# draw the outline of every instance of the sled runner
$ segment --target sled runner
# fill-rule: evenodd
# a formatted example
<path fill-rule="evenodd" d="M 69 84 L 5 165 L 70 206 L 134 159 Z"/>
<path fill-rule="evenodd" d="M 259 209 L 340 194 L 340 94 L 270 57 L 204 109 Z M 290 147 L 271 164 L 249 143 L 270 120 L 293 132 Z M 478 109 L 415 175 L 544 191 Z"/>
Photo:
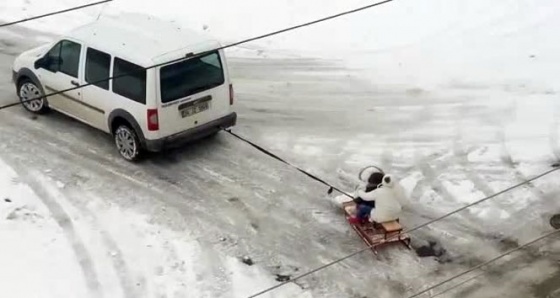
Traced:
<path fill-rule="evenodd" d="M 376 248 L 385 245 L 395 243 L 400 243 L 410 249 L 410 238 L 407 234 L 403 233 L 403 229 L 398 220 L 392 221 L 381 223 L 372 223 L 368 221 L 360 224 L 351 224 L 352 227 L 367 245 L 372 247 L 372 251 L 377 254 Z M 352 201 L 344 202 L 342 206 L 347 220 L 351 217 L 357 205 Z"/>

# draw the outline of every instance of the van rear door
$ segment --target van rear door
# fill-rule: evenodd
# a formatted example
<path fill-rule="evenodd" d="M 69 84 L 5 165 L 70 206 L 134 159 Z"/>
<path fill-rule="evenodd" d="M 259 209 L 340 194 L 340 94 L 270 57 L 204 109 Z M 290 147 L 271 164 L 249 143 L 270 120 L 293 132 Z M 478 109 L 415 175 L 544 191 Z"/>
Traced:
<path fill-rule="evenodd" d="M 158 71 L 160 96 L 159 121 L 161 135 L 171 135 L 206 123 L 222 117 L 228 114 L 230 110 L 229 96 L 229 80 L 226 76 L 225 65 L 220 51 L 214 51 L 175 63 L 160 67 Z"/>

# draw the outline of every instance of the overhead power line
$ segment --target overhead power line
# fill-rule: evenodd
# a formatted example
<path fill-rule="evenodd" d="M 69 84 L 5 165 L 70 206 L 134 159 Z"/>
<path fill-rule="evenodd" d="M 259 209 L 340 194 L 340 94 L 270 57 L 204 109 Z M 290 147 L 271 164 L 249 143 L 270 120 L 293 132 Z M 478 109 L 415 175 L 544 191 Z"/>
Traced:
<path fill-rule="evenodd" d="M 410 233 L 432 224 L 471 207 L 496 197 L 500 195 L 522 186 L 549 174 L 556 171 L 560 170 L 560 168 L 556 167 L 536 176 L 498 192 L 494 194 L 459 208 L 427 222 L 407 230 L 403 231 L 403 233 Z M 250 298 L 254 298 L 281 287 L 287 284 L 322 270 L 355 256 L 365 251 L 369 250 L 378 246 L 379 244 L 371 245 L 335 260 L 297 276 L 288 281 L 283 282 L 263 290 L 248 297 Z M 398 237 L 398 235 L 393 235 L 386 240 L 388 241 Z"/>
<path fill-rule="evenodd" d="M 224 46 L 208 51 L 207 51 L 186 57 L 177 59 L 163 63 L 157 64 L 132 72 L 126 73 L 116 76 L 109 77 L 75 87 L 47 94 L 40 97 L 31 98 L 26 100 L 0 107 L 0 110 L 18 105 L 24 102 L 28 102 L 42 98 L 48 98 L 48 97 L 83 88 L 89 86 L 105 82 L 110 80 L 132 75 L 132 74 L 149 69 L 155 68 L 203 56 L 208 53 L 233 47 L 250 42 L 266 38 L 312 25 L 355 13 L 395 1 L 397 0 L 387 0 L 378 2 L 340 13 L 319 19 L 283 29 L 262 35 L 250 38 Z M 103 3 L 102 1 L 97 4 Z"/>
<path fill-rule="evenodd" d="M 436 294 L 430 295 L 430 298 L 433 298 L 442 295 L 459 287 L 472 281 L 481 276 L 485 274 L 487 272 L 482 272 L 456 284 Z"/>
<path fill-rule="evenodd" d="M 114 1 L 115 0 L 103 0 L 105 1 L 101 1 L 88 4 L 74 7 L 42 15 L 36 16 L 7 23 L 0 24 L 0 28 L 9 26 L 34 20 L 51 16 L 82 9 L 89 7 L 98 5 Z"/>
<path fill-rule="evenodd" d="M 413 295 L 407 298 L 412 298 L 417 297 L 434 289 L 448 282 L 465 275 L 484 266 L 488 265 L 506 256 L 524 248 L 544 239 L 554 235 L 560 232 L 560 230 L 553 230 L 553 231 L 545 234 L 520 246 L 513 249 L 507 251 L 487 261 L 480 264 L 460 273 L 442 281 L 427 288 Z"/>

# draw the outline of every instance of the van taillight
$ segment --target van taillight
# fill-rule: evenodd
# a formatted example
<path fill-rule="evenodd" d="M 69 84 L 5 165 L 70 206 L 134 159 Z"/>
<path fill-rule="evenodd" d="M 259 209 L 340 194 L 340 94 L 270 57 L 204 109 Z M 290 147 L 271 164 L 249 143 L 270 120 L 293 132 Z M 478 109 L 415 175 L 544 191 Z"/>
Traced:
<path fill-rule="evenodd" d="M 234 91 L 233 86 L 231 83 L 229 86 L 230 105 L 233 105 L 234 103 Z"/>
<path fill-rule="evenodd" d="M 155 131 L 159 130 L 158 111 L 157 109 L 148 109 L 147 112 L 147 116 L 148 130 L 151 131 Z"/>

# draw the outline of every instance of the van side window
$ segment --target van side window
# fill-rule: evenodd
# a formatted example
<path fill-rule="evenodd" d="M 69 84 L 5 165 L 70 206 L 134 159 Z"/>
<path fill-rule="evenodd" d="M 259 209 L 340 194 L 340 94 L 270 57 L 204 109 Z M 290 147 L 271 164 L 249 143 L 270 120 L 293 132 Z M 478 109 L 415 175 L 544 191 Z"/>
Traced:
<path fill-rule="evenodd" d="M 118 58 L 114 58 L 114 64 L 113 77 L 118 77 L 112 80 L 112 86 L 113 92 L 122 96 L 143 104 L 146 104 L 146 70 L 145 68 Z M 122 77 L 117 76 L 126 75 Z"/>
<path fill-rule="evenodd" d="M 81 45 L 71 41 L 64 40 L 61 42 L 60 55 L 60 60 L 59 71 L 75 78 L 78 78 L 78 74 L 79 64 L 81 49 Z"/>
<path fill-rule="evenodd" d="M 56 72 L 59 71 L 61 59 L 60 58 L 60 54 L 61 46 L 62 42 L 58 42 L 45 56 L 45 61 L 44 68 L 52 72 Z"/>
<path fill-rule="evenodd" d="M 43 67 L 47 70 L 54 72 L 61 72 L 73 77 L 77 78 L 78 76 L 79 62 L 81 50 L 81 45 L 67 40 L 63 40 L 54 46 L 45 56 L 46 61 Z"/>
<path fill-rule="evenodd" d="M 110 71 L 111 57 L 109 54 L 96 50 L 92 48 L 88 48 L 87 51 L 86 56 L 85 77 L 85 81 L 103 89 L 108 90 L 109 88 L 109 80 L 98 82 L 98 81 L 106 79 L 110 77 Z"/>

